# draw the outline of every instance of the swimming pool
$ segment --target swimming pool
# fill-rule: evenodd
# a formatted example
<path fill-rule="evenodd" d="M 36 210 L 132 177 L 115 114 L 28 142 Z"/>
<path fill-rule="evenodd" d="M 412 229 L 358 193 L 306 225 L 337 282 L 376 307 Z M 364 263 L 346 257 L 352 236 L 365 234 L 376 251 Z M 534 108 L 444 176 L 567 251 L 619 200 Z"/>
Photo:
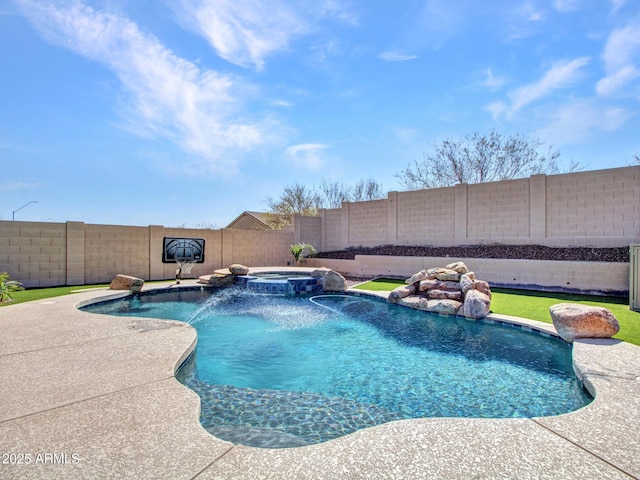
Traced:
<path fill-rule="evenodd" d="M 183 320 L 198 329 L 198 349 L 176 376 L 202 397 L 201 422 L 206 429 L 220 438 L 247 445 L 266 447 L 296 446 L 325 441 L 365 428 L 398 419 L 443 416 L 504 418 L 557 415 L 578 409 L 590 401 L 572 371 L 570 346 L 557 339 L 507 327 L 453 317 L 443 317 L 400 307 L 379 300 L 347 295 L 265 295 L 232 288 L 215 291 L 174 291 L 151 295 L 139 295 L 87 307 L 91 312 Z"/>

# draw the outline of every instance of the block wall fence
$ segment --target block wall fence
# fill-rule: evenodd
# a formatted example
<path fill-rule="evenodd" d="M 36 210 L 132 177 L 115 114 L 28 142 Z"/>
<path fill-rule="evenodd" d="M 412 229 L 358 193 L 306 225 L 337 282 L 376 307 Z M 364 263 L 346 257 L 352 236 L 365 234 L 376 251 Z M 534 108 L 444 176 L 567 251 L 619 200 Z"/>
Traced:
<path fill-rule="evenodd" d="M 537 175 L 523 179 L 404 192 L 388 192 L 388 199 L 363 202 L 345 202 L 340 209 L 321 210 L 319 219 L 321 226 L 317 243 L 322 251 L 340 250 L 352 246 L 407 245 L 445 246 L 491 244 L 537 244 L 549 246 L 573 246 L 612 247 L 627 246 L 640 240 L 640 166 L 557 175 Z M 316 232 L 305 236 L 315 238 Z"/>
<path fill-rule="evenodd" d="M 162 263 L 163 237 L 203 238 L 205 242 L 205 262 L 196 264 L 193 268 L 191 276 L 210 274 L 215 270 L 234 263 L 256 266 L 283 265 L 294 260 L 288 250 L 293 242 L 293 231 L 255 231 L 169 228 L 154 225 L 145 227 L 85 224 L 81 222 L 51 223 L 0 221 L 0 271 L 8 271 L 12 279 L 22 282 L 26 288 L 108 283 L 119 273 L 135 276 L 147 280 L 159 280 L 175 278 L 176 263 Z"/>
<path fill-rule="evenodd" d="M 116 274 L 122 273 L 150 280 L 175 278 L 176 264 L 162 264 L 163 237 L 205 238 L 205 262 L 194 266 L 191 276 L 205 275 L 234 263 L 256 266 L 284 266 L 294 263 L 289 250 L 291 244 L 302 242 L 312 243 L 320 252 L 360 246 L 399 245 L 447 246 L 481 244 L 537 244 L 551 246 L 617 247 L 640 243 L 640 166 L 550 176 L 537 175 L 524 179 L 405 192 L 389 192 L 387 199 L 362 202 L 345 202 L 340 209 L 322 209 L 318 217 L 294 216 L 293 228 L 279 231 L 193 229 L 171 228 L 156 225 L 136 226 L 97 225 L 80 222 L 57 223 L 0 221 L 0 271 L 5 271 L 28 287 L 90 284 L 110 282 Z M 604 264 L 592 264 L 591 270 L 575 271 L 575 261 L 544 266 L 527 262 L 496 267 L 496 278 L 507 279 L 514 285 L 529 285 L 542 277 L 538 270 L 556 269 L 559 273 L 556 280 L 563 286 L 579 278 L 601 275 Z M 350 273 L 403 274 L 413 267 L 391 258 L 377 258 L 369 266 L 366 259 L 357 264 L 342 264 Z M 605 278 L 613 290 L 629 290 L 629 263 L 606 266 L 614 275 L 616 281 Z M 508 271 L 516 267 L 536 274 L 512 276 Z M 562 274 L 570 279 L 561 282 Z"/>

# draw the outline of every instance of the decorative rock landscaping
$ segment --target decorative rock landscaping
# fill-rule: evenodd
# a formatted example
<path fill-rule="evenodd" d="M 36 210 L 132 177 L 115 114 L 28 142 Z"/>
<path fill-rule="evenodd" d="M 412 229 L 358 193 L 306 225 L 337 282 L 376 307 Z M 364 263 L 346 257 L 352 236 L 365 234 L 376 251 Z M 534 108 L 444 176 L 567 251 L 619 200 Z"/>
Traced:
<path fill-rule="evenodd" d="M 618 333 L 620 327 L 618 322 L 614 315 L 606 308 L 586 305 L 566 303 L 561 303 L 550 307 L 550 312 L 554 326 L 562 339 L 568 342 L 572 342 L 577 338 L 609 338 Z"/>
<path fill-rule="evenodd" d="M 113 290 L 129 290 L 133 293 L 137 293 L 140 292 L 144 284 L 144 280 L 136 277 L 120 274 L 118 274 L 112 281 L 109 288 Z"/>
<path fill-rule="evenodd" d="M 491 292 L 489 284 L 485 281 L 476 279 L 474 273 L 469 271 L 466 265 L 462 262 L 455 262 L 444 267 L 422 270 L 405 281 L 407 285 L 398 287 L 389 294 L 388 301 L 416 309 L 447 315 L 458 315 L 475 319 L 487 316 L 490 310 Z"/>

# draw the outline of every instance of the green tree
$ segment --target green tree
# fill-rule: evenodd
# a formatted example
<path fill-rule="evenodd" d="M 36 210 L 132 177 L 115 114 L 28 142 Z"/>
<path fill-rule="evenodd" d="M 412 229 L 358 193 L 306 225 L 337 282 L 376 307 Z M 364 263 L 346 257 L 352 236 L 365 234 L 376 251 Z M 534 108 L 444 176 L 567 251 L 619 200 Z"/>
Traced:
<path fill-rule="evenodd" d="M 546 146 L 538 137 L 519 134 L 507 135 L 493 130 L 488 134 L 473 133 L 460 139 L 449 139 L 433 144 L 433 150 L 425 154 L 422 162 L 415 161 L 399 173 L 395 175 L 403 186 L 410 190 L 449 186 L 461 183 L 471 184 L 527 177 L 531 175 L 543 173 L 550 174 L 561 172 L 557 162 L 561 154 L 550 146 Z M 573 171 L 581 169 L 580 164 L 572 163 L 568 170 Z"/>
<path fill-rule="evenodd" d="M 13 299 L 10 294 L 16 291 L 25 290 L 21 282 L 15 281 L 10 280 L 10 276 L 8 272 L 0 272 L 0 302 L 5 302 L 12 301 Z"/>

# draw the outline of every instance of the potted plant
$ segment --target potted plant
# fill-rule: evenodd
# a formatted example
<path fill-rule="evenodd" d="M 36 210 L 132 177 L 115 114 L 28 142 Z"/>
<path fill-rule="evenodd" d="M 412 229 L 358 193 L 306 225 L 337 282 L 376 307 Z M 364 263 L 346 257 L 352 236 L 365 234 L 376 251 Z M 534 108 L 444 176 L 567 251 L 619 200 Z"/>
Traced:
<path fill-rule="evenodd" d="M 22 283 L 15 281 L 10 280 L 10 276 L 8 272 L 0 272 L 0 302 L 8 302 L 13 300 L 10 294 L 15 291 L 24 290 Z"/>
<path fill-rule="evenodd" d="M 303 262 L 305 257 L 313 254 L 317 253 L 315 249 L 312 244 L 302 242 L 291 246 L 291 252 L 294 257 L 296 266 L 299 266 Z"/>

